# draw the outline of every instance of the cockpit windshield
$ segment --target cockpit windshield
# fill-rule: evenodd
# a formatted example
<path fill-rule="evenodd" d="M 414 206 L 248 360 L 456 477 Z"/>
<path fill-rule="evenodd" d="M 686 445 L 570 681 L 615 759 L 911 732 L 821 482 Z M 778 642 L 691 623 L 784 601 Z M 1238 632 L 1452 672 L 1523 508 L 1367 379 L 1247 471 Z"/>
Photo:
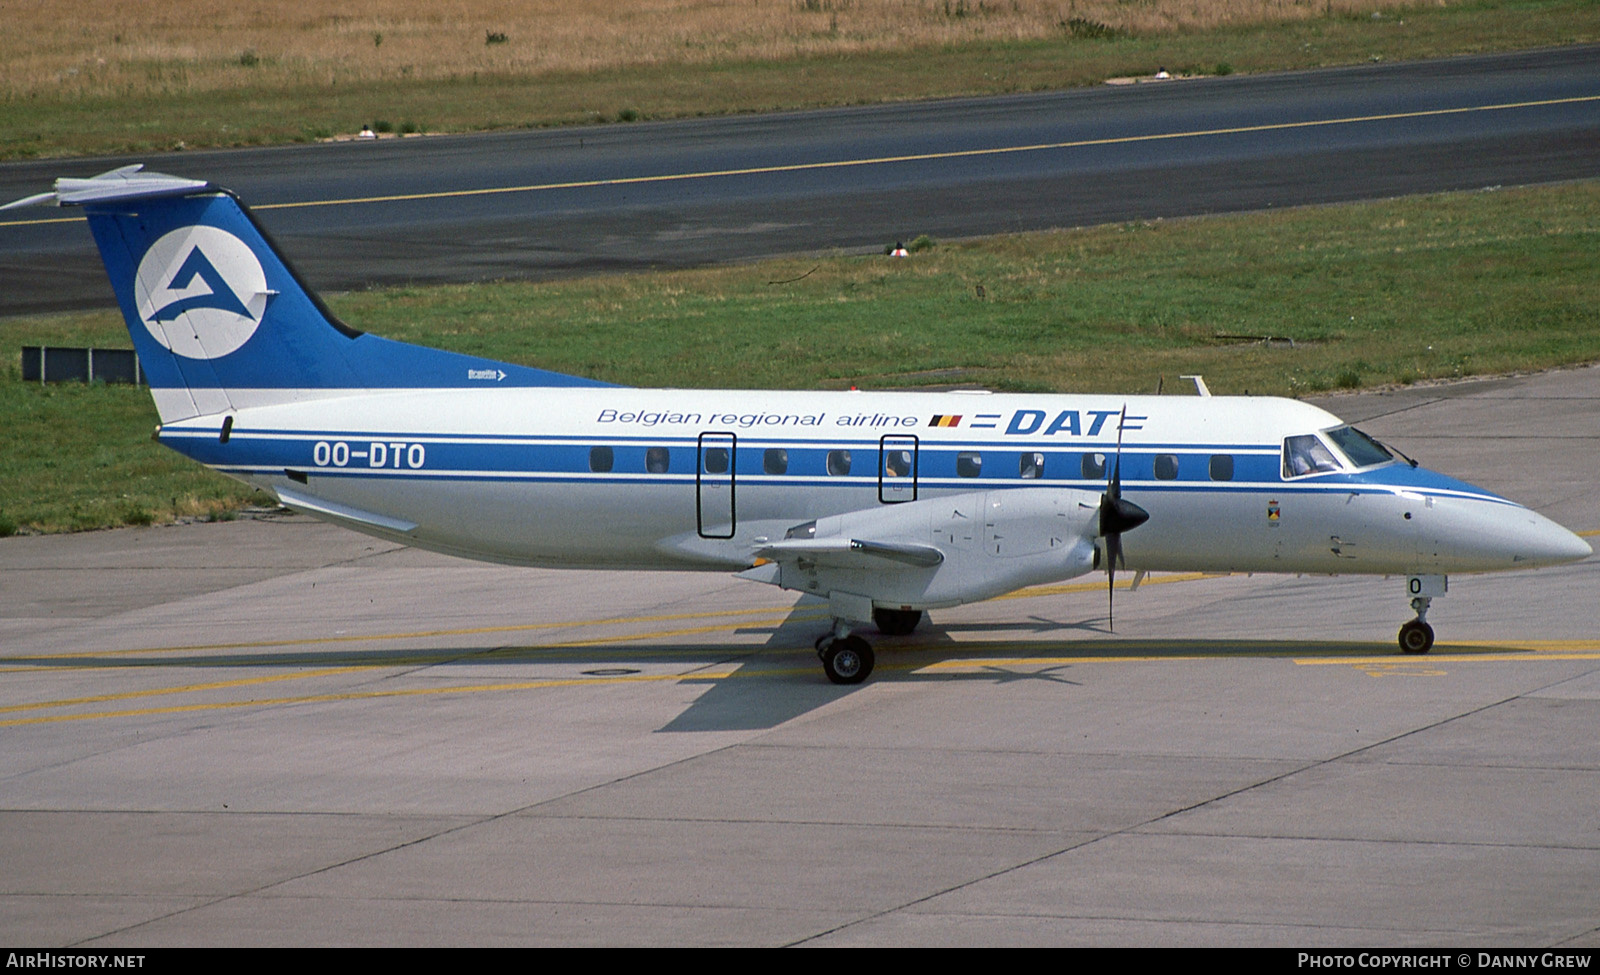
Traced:
<path fill-rule="evenodd" d="M 1339 470 L 1341 465 L 1329 448 L 1316 435 L 1302 435 L 1285 438 L 1283 448 L 1283 478 L 1291 478 Z"/>
<path fill-rule="evenodd" d="M 1285 479 L 1337 471 L 1351 471 L 1394 461 L 1393 455 L 1374 439 L 1352 427 L 1345 426 L 1323 432 L 1322 436 L 1311 434 L 1287 437 L 1283 442 L 1282 472 Z M 1322 439 L 1323 435 L 1337 449 L 1337 453 Z"/>
<path fill-rule="evenodd" d="M 1362 468 L 1392 461 L 1394 457 L 1389 451 L 1374 439 L 1353 427 L 1345 426 L 1324 432 L 1327 436 L 1355 467 Z"/>

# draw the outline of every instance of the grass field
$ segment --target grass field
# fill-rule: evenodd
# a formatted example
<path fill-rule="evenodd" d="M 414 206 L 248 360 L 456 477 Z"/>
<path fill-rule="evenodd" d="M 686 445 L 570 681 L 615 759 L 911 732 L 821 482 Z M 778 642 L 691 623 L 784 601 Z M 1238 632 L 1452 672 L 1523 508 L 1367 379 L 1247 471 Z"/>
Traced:
<path fill-rule="evenodd" d="M 932 246 L 907 259 L 845 256 L 535 284 L 515 283 L 383 290 L 332 296 L 329 304 L 352 325 L 390 337 L 629 384 L 756 388 L 910 388 L 973 384 L 1006 390 L 1155 392 L 1188 393 L 1178 374 L 1203 373 L 1216 393 L 1288 394 L 1537 369 L 1600 359 L 1600 309 L 1593 296 L 1600 265 L 1600 181 L 1549 187 L 1449 195 L 1258 214 L 1118 225 Z M 0 374 L 0 532 L 65 530 L 218 515 L 251 501 L 250 492 L 148 441 L 156 420 L 147 392 L 123 387 L 25 385 L 12 357 Z M 48 343 L 127 347 L 126 331 L 113 312 L 8 321 L 7 346 Z M 1271 344 L 1227 336 L 1273 336 Z"/>
<path fill-rule="evenodd" d="M 1067 87 L 1166 68 L 1187 73 L 1243 72 L 1413 58 L 1600 40 L 1600 5 L 1591 0 L 905 0 L 471 0 L 443 5 L 412 0 L 352 0 L 333 14 L 283 0 L 238 4 L 212 0 L 130 0 L 113 4 L 80 0 L 11 0 L 0 37 L 0 158 L 129 152 L 302 141 L 355 132 L 365 122 L 389 131 L 456 131 L 621 121 Z"/>
<path fill-rule="evenodd" d="M 142 89 L 180 95 L 255 85 L 356 84 L 377 81 L 450 79 L 468 75 L 522 75 L 593 72 L 665 64 L 685 65 L 764 61 L 942 47 L 980 41 L 1046 40 L 1075 33 L 1095 39 L 1199 32 L 1261 24 L 1365 15 L 1417 5 L 1407 0 L 1212 0 L 1208 2 L 1085 0 L 1064 4 L 1050 0 L 609 0 L 482 0 L 448 5 L 407 0 L 351 0 L 333 11 L 290 0 L 258 0 L 247 5 L 220 0 L 121 0 L 115 4 L 61 1 L 7 6 L 13 30 L 0 43 L 0 59 L 9 66 L 9 90 L 19 94 L 59 92 L 95 97 Z"/>

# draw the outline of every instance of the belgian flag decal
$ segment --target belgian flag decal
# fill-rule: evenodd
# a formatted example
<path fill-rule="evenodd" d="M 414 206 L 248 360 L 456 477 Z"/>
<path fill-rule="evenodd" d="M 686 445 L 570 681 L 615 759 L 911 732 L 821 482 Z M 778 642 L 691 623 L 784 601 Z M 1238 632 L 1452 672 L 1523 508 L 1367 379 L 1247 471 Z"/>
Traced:
<path fill-rule="evenodd" d="M 931 420 L 929 426 L 932 427 L 959 427 L 962 417 L 962 415 L 934 415 Z"/>

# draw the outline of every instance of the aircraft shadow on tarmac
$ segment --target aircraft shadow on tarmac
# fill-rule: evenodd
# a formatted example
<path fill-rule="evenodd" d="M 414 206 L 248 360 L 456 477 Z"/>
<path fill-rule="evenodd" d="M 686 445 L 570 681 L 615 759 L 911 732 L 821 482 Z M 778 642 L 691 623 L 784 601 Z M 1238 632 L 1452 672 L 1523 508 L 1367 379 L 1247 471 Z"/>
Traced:
<path fill-rule="evenodd" d="M 731 634 L 769 634 L 764 645 L 710 638 L 690 643 L 598 638 L 569 644 L 444 647 L 415 646 L 305 648 L 317 638 L 283 640 L 281 648 L 201 646 L 10 659 L 9 670 L 110 669 L 158 671 L 228 670 L 305 670 L 310 672 L 402 668 L 463 668 L 461 693 L 660 682 L 705 686 L 705 691 L 657 731 L 663 733 L 767 730 L 877 684 L 936 683 L 1012 684 L 1026 682 L 1059 686 L 1064 694 L 1083 684 L 1087 666 L 1112 662 L 1128 664 L 1247 658 L 1306 658 L 1355 665 L 1375 675 L 1434 673 L 1445 659 L 1491 654 L 1533 654 L 1531 650 L 1502 645 L 1453 645 L 1426 659 L 1400 655 L 1386 642 L 1235 639 L 1129 639 L 1106 635 L 1104 616 L 1066 622 L 1037 616 L 1018 622 L 927 622 L 913 635 L 881 638 L 878 665 L 867 684 L 842 686 L 826 682 L 814 664 L 811 642 L 820 630 L 816 607 L 802 600 L 778 626 L 731 627 Z M 487 678 L 467 672 L 491 668 L 500 671 Z M 441 686 L 429 692 L 451 694 L 456 688 Z M 962 635 L 986 634 L 991 638 L 961 639 Z M 992 639 L 995 634 L 1012 634 L 1018 639 Z M 260 705 L 295 703 L 289 698 Z M 305 698 L 327 700 L 325 693 Z M 1053 633 L 1085 636 L 1050 637 Z"/>

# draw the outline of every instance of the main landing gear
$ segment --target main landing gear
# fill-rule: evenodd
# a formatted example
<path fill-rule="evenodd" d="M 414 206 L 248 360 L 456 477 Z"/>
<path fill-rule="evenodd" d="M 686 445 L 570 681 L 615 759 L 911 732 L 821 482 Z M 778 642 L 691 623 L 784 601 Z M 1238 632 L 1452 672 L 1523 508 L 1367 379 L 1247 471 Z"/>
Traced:
<path fill-rule="evenodd" d="M 815 645 L 826 675 L 831 682 L 842 685 L 857 684 L 865 680 L 871 673 L 875 663 L 875 656 L 871 647 L 866 640 L 850 633 L 849 622 L 836 619 L 834 631 L 818 638 Z"/>
<path fill-rule="evenodd" d="M 922 610 L 899 610 L 883 608 L 874 608 L 872 614 L 874 622 L 881 633 L 887 636 L 902 636 L 911 634 L 923 619 Z"/>
<path fill-rule="evenodd" d="M 1426 615 L 1433 599 L 1447 593 L 1447 577 L 1440 575 L 1407 577 L 1407 587 L 1411 606 L 1417 615 L 1415 619 L 1403 625 L 1398 632 L 1398 644 L 1403 653 L 1416 655 L 1427 654 L 1434 644 L 1434 630 L 1426 621 Z"/>
<path fill-rule="evenodd" d="M 862 682 L 870 675 L 875 663 L 875 655 L 869 643 L 864 639 L 851 633 L 849 621 L 835 618 L 832 631 L 818 638 L 815 646 L 829 681 L 838 684 L 854 684 Z M 909 635 L 923 619 L 923 611 L 873 608 L 872 617 L 880 632 L 887 636 Z"/>

